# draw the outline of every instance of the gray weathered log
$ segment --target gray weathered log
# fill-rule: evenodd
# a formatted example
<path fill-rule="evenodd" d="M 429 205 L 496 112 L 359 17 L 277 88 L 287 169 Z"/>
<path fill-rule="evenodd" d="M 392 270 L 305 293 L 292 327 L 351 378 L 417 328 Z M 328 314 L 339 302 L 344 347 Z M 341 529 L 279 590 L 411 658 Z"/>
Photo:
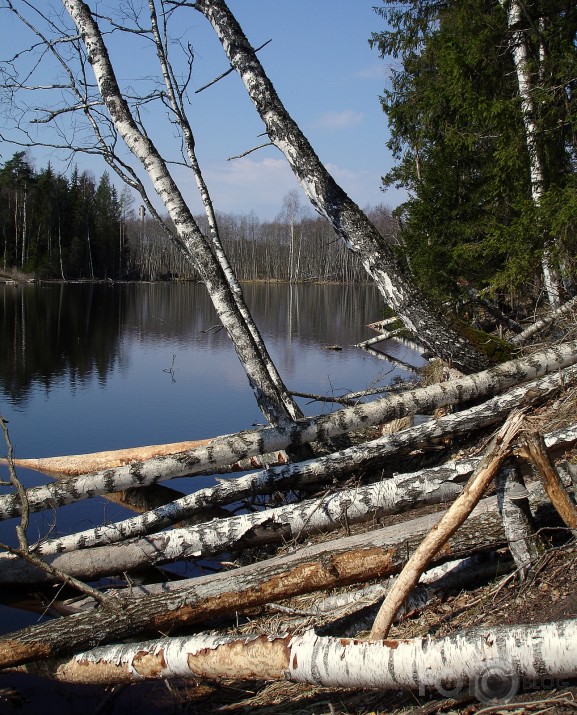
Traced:
<path fill-rule="evenodd" d="M 503 520 L 504 529 L 509 545 L 509 549 L 514 559 L 520 576 L 524 578 L 531 564 L 537 561 L 545 549 L 545 545 L 540 535 L 535 533 L 534 523 L 529 504 L 529 495 L 516 464 L 513 460 L 508 460 L 502 467 L 496 478 L 496 488 L 499 510 Z"/>
<path fill-rule="evenodd" d="M 512 361 L 480 373 L 389 396 L 364 405 L 346 408 L 318 417 L 299 420 L 291 426 L 248 431 L 216 438 L 208 445 L 180 454 L 161 457 L 27 490 L 30 512 L 50 509 L 94 496 L 182 476 L 191 475 L 256 454 L 265 454 L 315 441 L 325 441 L 332 437 L 411 414 L 427 414 L 442 406 L 457 404 L 502 392 L 511 386 L 574 364 L 577 359 L 577 341 L 573 341 L 521 359 Z M 20 505 L 16 495 L 0 496 L 0 520 L 20 515 Z"/>

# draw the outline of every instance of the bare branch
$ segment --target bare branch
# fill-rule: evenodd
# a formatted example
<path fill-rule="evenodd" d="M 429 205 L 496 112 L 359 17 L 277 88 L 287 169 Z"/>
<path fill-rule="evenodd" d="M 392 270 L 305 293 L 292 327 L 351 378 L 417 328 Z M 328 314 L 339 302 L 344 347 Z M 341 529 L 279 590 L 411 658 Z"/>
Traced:
<path fill-rule="evenodd" d="M 228 70 L 195 91 L 195 95 L 203 91 L 211 86 L 215 84 L 236 70 L 232 65 Z M 262 49 L 272 41 L 272 39 L 270 39 L 258 47 L 253 51 L 257 52 Z M 194 7 L 194 4 L 190 5 L 186 4 L 189 6 Z"/>
<path fill-rule="evenodd" d="M 7 461 L 11 482 L 16 489 L 21 505 L 21 517 L 20 522 L 16 527 L 16 532 L 20 548 L 15 549 L 7 545 L 0 543 L 0 547 L 8 552 L 21 558 L 40 569 L 56 580 L 72 586 L 81 592 L 93 598 L 103 606 L 118 610 L 120 606 L 118 602 L 107 596 L 78 579 L 67 574 L 47 563 L 31 552 L 26 533 L 29 521 L 29 505 L 26 491 L 16 474 L 13 458 L 13 449 L 6 420 L 0 415 L 0 424 L 2 428 L 7 446 Z"/>
<path fill-rule="evenodd" d="M 227 161 L 230 161 L 236 159 L 242 158 L 262 148 L 270 146 L 274 146 L 272 142 L 268 142 L 263 144 L 262 144 L 246 151 L 238 155 L 229 157 L 228 156 Z"/>

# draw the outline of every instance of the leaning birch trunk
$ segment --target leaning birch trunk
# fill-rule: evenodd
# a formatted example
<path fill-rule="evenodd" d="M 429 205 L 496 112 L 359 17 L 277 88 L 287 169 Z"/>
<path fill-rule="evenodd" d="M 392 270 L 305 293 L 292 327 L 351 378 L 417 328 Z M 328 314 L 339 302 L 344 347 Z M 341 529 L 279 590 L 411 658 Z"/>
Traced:
<path fill-rule="evenodd" d="M 409 329 L 433 352 L 465 372 L 470 373 L 486 367 L 489 362 L 472 345 L 448 325 L 447 317 L 428 301 L 398 261 L 390 247 L 367 217 L 334 180 L 320 160 L 298 126 L 287 112 L 238 23 L 223 0 L 202 0 L 193 4 L 211 23 L 232 65 L 238 72 L 265 126 L 270 139 L 285 155 L 297 179 L 317 210 L 328 218 L 335 230 L 344 240 L 347 246 L 358 253 L 366 270 L 375 282 L 388 304 L 398 315 Z"/>
<path fill-rule="evenodd" d="M 432 559 L 441 550 L 448 540 L 460 527 L 479 501 L 493 479 L 510 447 L 511 443 L 517 436 L 522 426 L 524 417 L 522 412 L 514 411 L 491 441 L 484 455 L 461 495 L 456 499 L 413 554 L 403 569 L 381 607 L 371 630 L 370 639 L 375 640 L 386 638 L 398 610 L 407 596 L 414 587 Z"/>
<path fill-rule="evenodd" d="M 0 669 L 26 662 L 74 652 L 83 647 L 113 642 L 151 630 L 159 631 L 201 623 L 216 617 L 234 616 L 254 607 L 304 594 L 388 577 L 399 572 L 425 536 L 438 520 L 440 514 L 433 514 L 396 525 L 307 547 L 287 556 L 274 558 L 229 571 L 187 580 L 147 586 L 131 585 L 128 597 L 117 591 L 110 593 L 120 599 L 122 608 L 115 610 L 102 608 L 31 626 L 0 638 Z M 495 498 L 487 498 L 480 503 L 458 532 L 435 559 L 435 564 L 507 545 Z M 538 515 L 538 526 L 548 525 L 555 514 L 541 488 L 531 485 L 532 505 Z"/>
<path fill-rule="evenodd" d="M 233 293 L 223 270 L 197 225 L 190 210 L 172 177 L 165 162 L 148 136 L 142 132 L 131 113 L 128 104 L 122 95 L 105 45 L 97 24 L 88 6 L 80 0 L 61 0 L 76 26 L 81 37 L 104 104 L 117 131 L 136 158 L 141 162 L 175 226 L 179 238 L 178 247 L 196 266 L 208 290 L 218 315 L 233 343 L 238 356 L 244 367 L 260 408 L 272 424 L 283 425 L 291 422 L 295 406 L 285 402 L 289 392 L 280 390 L 269 372 L 270 356 L 262 357 L 263 342 L 256 344 L 251 330 L 244 320 L 236 297 Z"/>
<path fill-rule="evenodd" d="M 239 283 L 221 243 L 217 221 L 209 191 L 205 181 L 197 158 L 192 128 L 188 120 L 182 99 L 182 93 L 176 85 L 174 75 L 168 58 L 166 42 L 159 29 L 156 9 L 153 0 L 149 0 L 149 7 L 152 33 L 156 46 L 168 97 L 176 122 L 181 128 L 183 141 L 201 198 L 204 205 L 215 255 L 222 269 L 243 320 L 255 343 L 271 381 L 275 385 L 290 416 L 294 419 L 304 416 L 292 398 L 282 380 L 269 354 L 247 306 Z"/>
<path fill-rule="evenodd" d="M 530 167 L 531 191 L 533 202 L 536 207 L 540 206 L 545 186 L 545 174 L 539 146 L 538 130 L 536 122 L 536 107 L 533 99 L 529 49 L 525 34 L 528 30 L 525 26 L 525 11 L 521 0 L 509 0 L 509 7 L 507 13 L 507 23 L 511 32 L 512 54 L 516 72 L 521 103 L 521 111 L 524 128 Z M 541 261 L 546 294 L 552 308 L 558 308 L 560 304 L 560 280 L 553 263 L 551 247 L 547 243 L 544 247 Z M 502 6 L 506 7 L 506 0 L 500 0 Z"/>
<path fill-rule="evenodd" d="M 301 635 L 233 637 L 204 635 L 162 639 L 100 648 L 78 654 L 67 660 L 30 665 L 26 669 L 33 674 L 69 682 L 92 684 L 130 683 L 153 679 L 189 678 L 251 680 L 285 680 L 326 687 L 419 690 L 442 688 L 464 689 L 486 703 L 499 694 L 504 701 L 516 694 L 522 679 L 554 679 L 577 676 L 577 620 L 571 619 L 539 625 L 494 626 L 467 631 L 436 639 L 430 637 L 370 642 L 318 636 L 312 629 Z"/>
<path fill-rule="evenodd" d="M 208 447 L 201 447 L 178 455 L 166 456 L 60 482 L 33 488 L 27 490 L 30 511 L 35 512 L 71 503 L 97 495 L 145 485 L 172 478 L 197 474 L 254 454 L 263 454 L 361 429 L 412 414 L 433 412 L 436 408 L 499 393 L 511 386 L 543 374 L 559 370 L 577 361 L 577 341 L 573 341 L 523 359 L 512 361 L 483 372 L 395 395 L 391 395 L 368 404 L 345 408 L 323 416 L 299 420 L 292 426 L 282 429 L 267 428 L 214 438 Z M 0 520 L 20 516 L 21 506 L 16 495 L 0 496 Z M 543 395 L 553 388 L 562 377 L 553 375 L 546 378 L 540 386 L 536 382 L 530 390 L 544 390 Z M 572 379 L 573 372 L 568 372 L 564 380 Z"/>

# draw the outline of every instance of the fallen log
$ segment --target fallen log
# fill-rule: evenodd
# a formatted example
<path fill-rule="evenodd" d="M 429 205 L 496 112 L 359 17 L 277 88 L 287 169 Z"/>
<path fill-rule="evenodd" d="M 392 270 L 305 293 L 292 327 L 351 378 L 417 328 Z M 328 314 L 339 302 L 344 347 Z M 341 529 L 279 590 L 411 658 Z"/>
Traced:
<path fill-rule="evenodd" d="M 172 455 L 210 444 L 210 439 L 199 440 L 147 446 L 83 454 L 42 458 L 14 459 L 13 462 L 16 466 L 42 472 L 52 476 L 73 476 L 121 466 L 137 461 L 142 461 L 160 456 Z"/>
<path fill-rule="evenodd" d="M 431 514 L 400 524 L 303 548 L 287 556 L 281 556 L 229 571 L 178 582 L 146 586 L 131 585 L 128 596 L 117 595 L 122 607 L 118 612 L 102 608 L 31 626 L 0 638 L 0 668 L 74 652 L 83 647 L 93 647 L 145 632 L 162 632 L 175 627 L 185 627 L 216 617 L 238 614 L 255 607 L 303 594 L 388 577 L 399 572 L 407 560 L 439 518 L 439 514 Z M 438 563 L 505 546 L 506 540 L 495 497 L 481 501 L 457 534 L 453 536 L 433 561 Z M 555 514 L 539 484 L 529 485 L 540 526 L 547 523 L 546 519 Z"/>
<path fill-rule="evenodd" d="M 464 691 L 485 702 L 498 698 L 502 703 L 515 695 L 523 679 L 547 680 L 577 676 L 577 618 L 538 625 L 494 626 L 462 632 L 436 639 L 428 637 L 403 640 L 389 640 L 369 642 L 319 636 L 312 629 L 301 635 L 236 637 L 208 635 L 163 639 L 100 648 L 80 653 L 69 659 L 27 665 L 27 672 L 68 682 L 91 684 L 132 683 L 150 679 L 195 678 L 214 680 L 229 678 L 237 680 L 283 680 L 331 687 L 418 690 L 423 694 L 428 689 Z"/>
<path fill-rule="evenodd" d="M 411 414 L 430 414 L 438 407 L 466 402 L 475 399 L 500 393 L 512 386 L 572 365 L 577 361 L 577 341 L 572 341 L 522 359 L 511 361 L 479 373 L 399 394 L 391 395 L 367 404 L 345 408 L 323 416 L 298 420 L 289 426 L 248 431 L 216 438 L 208 445 L 175 455 L 163 456 L 87 475 L 29 490 L 32 511 L 47 508 L 53 508 L 77 500 L 183 476 L 188 476 L 211 470 L 217 471 L 220 466 L 233 463 L 252 455 L 273 453 L 279 450 L 296 448 L 305 443 L 327 440 L 332 437 Z M 0 507 L 5 519 L 20 515 L 20 505 L 14 495 L 0 496 Z"/>
<path fill-rule="evenodd" d="M 460 527 L 480 500 L 499 469 L 504 458 L 508 454 L 511 444 L 516 438 L 523 425 L 524 413 L 516 410 L 511 413 L 502 427 L 493 437 L 480 462 L 463 491 L 455 500 L 428 534 L 410 558 L 387 595 L 378 613 L 370 633 L 370 640 L 379 640 L 386 638 L 398 610 L 404 601 L 417 584 L 422 574 L 437 552 L 441 550 L 448 540 Z"/>
<path fill-rule="evenodd" d="M 110 451 L 45 458 L 22 458 L 12 460 L 15 466 L 41 472 L 49 476 L 57 478 L 78 476 L 104 470 L 109 470 L 136 462 L 146 461 L 163 456 L 172 456 L 210 444 L 215 438 L 210 439 L 130 448 L 125 450 Z M 256 455 L 210 470 L 210 474 L 217 473 L 221 474 L 237 471 L 243 471 L 275 464 L 283 464 L 289 461 L 285 451 L 279 450 L 278 452 L 264 455 Z M 0 458 L 0 464 L 6 464 L 6 458 Z"/>
<path fill-rule="evenodd" d="M 387 457 L 434 444 L 439 438 L 449 435 L 461 434 L 493 424 L 505 416 L 521 402 L 526 405 L 533 404 L 550 395 L 561 387 L 577 380 L 577 368 L 568 368 L 559 375 L 551 375 L 522 385 L 491 399 L 479 406 L 448 415 L 372 441 L 313 460 L 272 468 L 248 480 L 237 480 L 241 487 L 236 491 L 234 501 L 260 489 L 278 489 L 280 485 L 302 484 L 320 479 L 328 474 L 332 477 L 349 473 L 360 467 L 375 468 Z M 88 475 L 57 483 L 33 488 L 26 491 L 30 512 L 45 510 L 91 497 L 97 492 L 98 475 Z M 140 521 L 130 520 L 126 526 L 118 527 L 118 532 L 123 539 L 136 524 L 153 523 L 156 529 L 185 517 L 182 512 L 174 519 L 174 512 L 184 503 L 180 499 L 173 511 L 171 506 L 157 510 Z M 200 490 L 198 498 L 193 495 L 186 500 L 188 517 L 198 507 L 215 506 L 214 496 L 219 494 L 221 506 L 223 497 L 235 489 L 233 481 L 219 484 L 217 491 Z M 0 496 L 0 520 L 17 517 L 22 512 L 17 494 Z M 113 526 L 107 533 L 112 533 L 117 528 Z"/>
<path fill-rule="evenodd" d="M 534 335 L 545 329 L 555 322 L 559 318 L 569 314 L 577 310 L 577 296 L 576 296 L 531 325 L 527 328 L 510 339 L 511 344 L 520 345 L 525 343 Z"/>
<path fill-rule="evenodd" d="M 423 505 L 448 502 L 462 491 L 458 484 L 439 480 L 432 481 L 409 477 L 386 480 L 378 483 L 255 513 L 243 514 L 196 525 L 150 535 L 144 538 L 90 548 L 83 537 L 78 538 L 74 535 L 39 543 L 34 553 L 45 557 L 46 562 L 70 575 L 87 580 L 188 558 L 203 558 L 241 549 L 290 541 L 308 536 L 312 533 L 327 532 L 370 520 L 378 521 L 386 515 Z M 49 575 L 11 555 L 0 553 L 0 583 L 27 583 L 50 580 Z M 67 547 L 76 549 L 62 554 Z"/>

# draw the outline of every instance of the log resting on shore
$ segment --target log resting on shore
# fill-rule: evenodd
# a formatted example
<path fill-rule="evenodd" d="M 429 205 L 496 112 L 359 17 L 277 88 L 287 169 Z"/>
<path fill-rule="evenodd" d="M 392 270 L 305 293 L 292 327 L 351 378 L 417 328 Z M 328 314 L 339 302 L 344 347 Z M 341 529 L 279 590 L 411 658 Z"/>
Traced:
<path fill-rule="evenodd" d="M 184 581 L 145 586 L 132 585 L 128 596 L 118 595 L 122 608 L 113 610 L 102 608 L 31 626 L 0 638 L 0 668 L 74 652 L 80 648 L 93 647 L 145 632 L 165 633 L 167 629 L 205 622 L 211 618 L 238 614 L 252 608 L 298 595 L 384 578 L 398 573 L 425 536 L 442 516 L 441 512 L 358 535 L 336 539 L 303 548 L 287 556 L 279 556 L 244 567 Z M 468 519 L 433 560 L 435 564 L 507 546 L 495 496 L 481 501 Z M 529 487 L 538 528 L 554 522 L 556 514 L 538 483 Z"/>
<path fill-rule="evenodd" d="M 310 630 L 300 635 L 234 637 L 202 634 L 105 647 L 80 653 L 69 659 L 29 665 L 26 670 L 35 674 L 67 682 L 91 684 L 131 683 L 154 679 L 188 678 L 250 680 L 279 680 L 345 688 L 372 688 L 401 690 L 454 689 L 488 702 L 498 695 L 505 701 L 517 693 L 523 679 L 547 680 L 577 676 L 577 618 L 545 624 L 483 627 L 438 638 L 391 639 L 370 642 L 341 638 L 322 637 Z"/>
<path fill-rule="evenodd" d="M 178 454 L 156 458 L 27 490 L 30 512 L 49 509 L 98 495 L 140 486 L 178 477 L 194 475 L 257 454 L 266 454 L 284 449 L 293 449 L 312 441 L 325 441 L 332 437 L 412 414 L 428 414 L 440 407 L 498 394 L 513 386 L 559 370 L 577 362 L 577 341 L 573 341 L 521 359 L 512 361 L 483 372 L 395 395 L 391 395 L 368 404 L 345 408 L 324 416 L 299 420 L 290 426 L 281 428 L 267 428 L 214 438 L 209 445 Z M 21 506 L 16 494 L 0 496 L 0 518 L 11 518 L 21 515 Z"/>

